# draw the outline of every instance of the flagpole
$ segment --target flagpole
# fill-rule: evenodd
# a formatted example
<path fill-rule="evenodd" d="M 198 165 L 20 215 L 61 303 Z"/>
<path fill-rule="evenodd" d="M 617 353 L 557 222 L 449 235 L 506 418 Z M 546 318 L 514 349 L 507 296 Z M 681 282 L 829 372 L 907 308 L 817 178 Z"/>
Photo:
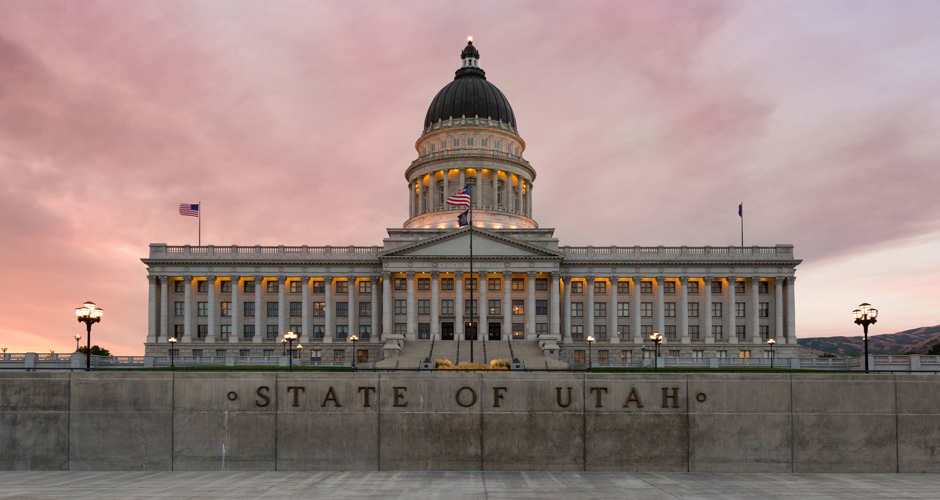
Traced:
<path fill-rule="evenodd" d="M 202 212 L 202 208 L 201 201 L 197 201 L 198 211 L 198 215 L 197 219 L 198 219 L 197 225 L 198 227 L 197 246 L 201 246 L 201 228 Z"/>
<path fill-rule="evenodd" d="M 743 222 L 743 202 L 739 207 L 740 220 L 741 232 L 741 247 L 743 248 L 744 237 Z"/>
<path fill-rule="evenodd" d="M 473 261 L 473 249 L 472 240 L 473 230 L 472 207 L 472 192 L 468 189 L 471 199 L 468 209 L 469 233 L 469 253 L 470 275 L 470 304 L 472 304 L 474 300 Z M 474 363 L 474 354 L 473 343 L 477 335 L 479 335 L 479 324 L 478 326 L 478 330 L 475 335 L 471 337 L 470 342 L 470 362 Z M 472 328 L 473 310 L 471 307 L 470 316 L 470 324 Z M 482 305 L 478 303 L 478 308 Z"/>

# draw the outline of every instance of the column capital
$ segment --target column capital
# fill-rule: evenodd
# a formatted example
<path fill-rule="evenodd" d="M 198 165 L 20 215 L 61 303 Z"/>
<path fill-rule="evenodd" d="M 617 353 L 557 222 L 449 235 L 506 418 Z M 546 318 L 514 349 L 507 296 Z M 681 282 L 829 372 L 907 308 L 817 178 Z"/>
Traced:
<path fill-rule="evenodd" d="M 440 271 L 436 271 L 436 270 L 430 272 L 432 278 L 436 280 L 438 279 L 440 275 Z"/>
<path fill-rule="evenodd" d="M 156 283 L 156 281 L 158 278 L 158 276 L 153 274 L 148 274 L 147 277 L 149 283 Z"/>
<path fill-rule="evenodd" d="M 182 276 L 182 277 L 185 282 L 190 282 L 194 279 L 194 275 L 190 274 L 186 274 Z"/>
<path fill-rule="evenodd" d="M 407 278 L 410 280 L 414 278 L 416 273 L 415 271 L 407 271 L 406 274 Z"/>
<path fill-rule="evenodd" d="M 264 278 L 264 276 L 262 275 L 254 275 L 253 278 L 256 281 L 260 283 Z"/>
<path fill-rule="evenodd" d="M 235 283 L 236 283 L 240 280 L 241 276 L 242 275 L 228 275 L 228 278 Z"/>
<path fill-rule="evenodd" d="M 726 278 L 729 282 L 731 282 L 736 281 L 738 277 L 733 275 L 726 276 Z"/>
<path fill-rule="evenodd" d="M 513 273 L 511 272 L 513 271 L 503 271 L 502 273 L 504 278 L 506 279 L 510 279 Z"/>
<path fill-rule="evenodd" d="M 679 276 L 678 279 L 680 283 L 684 285 L 688 284 L 690 277 L 688 276 Z"/>
<path fill-rule="evenodd" d="M 712 281 L 714 277 L 710 275 L 705 275 L 700 278 L 707 284 L 711 281 Z"/>
<path fill-rule="evenodd" d="M 279 275 L 278 278 L 280 282 L 286 283 L 289 278 L 290 280 L 290 276 L 286 275 Z"/>
<path fill-rule="evenodd" d="M 537 272 L 535 271 L 527 271 L 527 276 L 531 278 L 534 278 L 537 274 Z"/>
<path fill-rule="evenodd" d="M 666 276 L 661 275 L 657 275 L 653 277 L 656 279 L 657 283 L 662 283 L 666 278 Z"/>
<path fill-rule="evenodd" d="M 787 281 L 790 283 L 795 283 L 796 277 L 797 276 L 786 276 Z"/>

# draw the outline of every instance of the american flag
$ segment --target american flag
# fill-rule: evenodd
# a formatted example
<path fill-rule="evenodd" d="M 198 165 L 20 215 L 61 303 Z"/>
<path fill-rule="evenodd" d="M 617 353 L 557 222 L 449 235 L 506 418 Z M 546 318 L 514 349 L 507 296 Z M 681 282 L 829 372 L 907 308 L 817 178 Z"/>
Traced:
<path fill-rule="evenodd" d="M 179 214 L 184 216 L 188 216 L 199 217 L 199 204 L 180 203 L 179 206 Z"/>
<path fill-rule="evenodd" d="M 469 209 L 471 204 L 470 185 L 468 184 L 447 198 L 447 203 L 450 205 L 467 207 Z"/>

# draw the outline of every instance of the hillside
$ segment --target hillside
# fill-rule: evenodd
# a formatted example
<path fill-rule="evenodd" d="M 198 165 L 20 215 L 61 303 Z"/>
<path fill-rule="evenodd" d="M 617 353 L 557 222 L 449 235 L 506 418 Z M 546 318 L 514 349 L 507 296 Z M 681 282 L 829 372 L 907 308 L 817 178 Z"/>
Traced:
<path fill-rule="evenodd" d="M 889 334 L 873 335 L 869 337 L 869 348 L 870 354 L 900 354 L 915 353 L 924 354 L 934 344 L 940 342 L 940 325 L 924 327 Z M 862 335 L 852 337 L 830 337 L 804 338 L 798 339 L 799 345 L 806 349 L 843 356 L 859 355 L 863 352 Z"/>

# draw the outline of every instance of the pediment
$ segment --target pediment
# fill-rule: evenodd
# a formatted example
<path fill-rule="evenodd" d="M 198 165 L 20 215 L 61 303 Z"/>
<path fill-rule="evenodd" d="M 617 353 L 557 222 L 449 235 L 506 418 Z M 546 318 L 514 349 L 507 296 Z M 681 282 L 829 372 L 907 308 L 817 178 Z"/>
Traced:
<path fill-rule="evenodd" d="M 472 233 L 473 257 L 513 257 L 522 258 L 541 257 L 561 257 L 556 252 L 505 236 L 492 233 L 478 228 L 473 228 Z M 392 257 L 467 257 L 469 254 L 471 235 L 469 227 L 452 233 L 438 236 L 401 248 L 389 251 L 383 256 Z"/>

